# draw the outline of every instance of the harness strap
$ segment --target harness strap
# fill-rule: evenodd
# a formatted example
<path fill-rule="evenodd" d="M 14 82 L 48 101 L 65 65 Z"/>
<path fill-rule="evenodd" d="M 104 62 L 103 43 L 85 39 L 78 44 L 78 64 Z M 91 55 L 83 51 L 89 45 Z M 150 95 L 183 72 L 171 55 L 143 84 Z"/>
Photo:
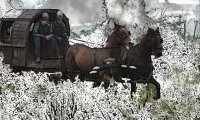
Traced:
<path fill-rule="evenodd" d="M 96 66 L 97 66 L 96 59 L 96 54 L 97 50 L 95 49 L 92 54 L 92 68 Z"/>
<path fill-rule="evenodd" d="M 121 68 L 121 65 L 117 63 L 113 63 L 115 64 L 108 64 L 110 65 L 106 64 L 101 65 L 99 70 L 97 71 L 108 70 L 114 68 Z"/>
<path fill-rule="evenodd" d="M 128 53 L 129 50 L 125 49 L 121 49 L 125 52 L 124 53 L 122 57 L 122 62 L 121 60 L 122 64 L 126 64 L 126 61 Z"/>

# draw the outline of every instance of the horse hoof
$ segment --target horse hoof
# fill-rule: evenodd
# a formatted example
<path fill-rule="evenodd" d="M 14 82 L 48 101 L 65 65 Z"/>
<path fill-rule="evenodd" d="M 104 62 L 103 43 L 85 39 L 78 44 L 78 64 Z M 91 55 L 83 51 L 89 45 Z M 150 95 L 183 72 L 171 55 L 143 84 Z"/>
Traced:
<path fill-rule="evenodd" d="M 128 89 L 128 86 L 126 85 L 122 86 L 125 88 L 123 89 Z"/>
<path fill-rule="evenodd" d="M 66 74 L 62 74 L 61 77 L 61 79 L 69 79 L 69 78 Z"/>
<path fill-rule="evenodd" d="M 94 88 L 99 87 L 101 84 L 101 82 L 94 82 L 92 86 Z"/>
<path fill-rule="evenodd" d="M 114 84 L 110 84 L 110 87 L 114 87 L 117 86 L 117 83 L 112 83 Z"/>
<path fill-rule="evenodd" d="M 80 79 L 81 83 L 82 82 L 86 81 L 84 79 Z"/>
<path fill-rule="evenodd" d="M 154 97 L 154 100 L 156 100 L 160 99 L 160 96 L 156 96 L 158 97 Z"/>
<path fill-rule="evenodd" d="M 109 84 L 105 84 L 104 82 L 103 86 L 106 91 L 109 87 Z"/>
<path fill-rule="evenodd" d="M 74 79 L 70 79 L 70 80 L 73 84 L 76 80 Z"/>
<path fill-rule="evenodd" d="M 133 99 L 133 95 L 131 93 L 131 99 Z"/>

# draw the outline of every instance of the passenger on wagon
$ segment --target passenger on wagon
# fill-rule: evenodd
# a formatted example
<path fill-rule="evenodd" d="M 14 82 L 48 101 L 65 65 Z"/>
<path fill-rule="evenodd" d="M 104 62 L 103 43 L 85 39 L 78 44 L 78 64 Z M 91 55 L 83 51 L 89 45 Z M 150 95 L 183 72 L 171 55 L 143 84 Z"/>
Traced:
<path fill-rule="evenodd" d="M 63 13 L 60 11 L 58 11 L 55 19 L 53 23 L 53 28 L 52 26 L 53 30 L 53 34 L 56 39 L 57 39 L 59 47 L 60 47 L 60 55 L 62 56 L 64 55 L 66 46 L 69 45 L 68 37 L 67 32 L 66 26 L 63 22 Z"/>
<path fill-rule="evenodd" d="M 36 60 L 37 62 L 41 61 L 41 52 L 42 54 L 43 52 L 43 57 L 46 57 L 51 56 L 53 51 L 56 51 L 56 48 L 52 45 L 56 44 L 56 42 L 54 38 L 53 37 L 52 25 L 48 23 L 49 19 L 49 15 L 47 13 L 43 13 L 42 16 L 41 21 L 37 22 L 34 27 L 33 30 L 33 38 L 35 46 L 35 50 Z M 42 52 L 41 51 L 42 48 Z"/>

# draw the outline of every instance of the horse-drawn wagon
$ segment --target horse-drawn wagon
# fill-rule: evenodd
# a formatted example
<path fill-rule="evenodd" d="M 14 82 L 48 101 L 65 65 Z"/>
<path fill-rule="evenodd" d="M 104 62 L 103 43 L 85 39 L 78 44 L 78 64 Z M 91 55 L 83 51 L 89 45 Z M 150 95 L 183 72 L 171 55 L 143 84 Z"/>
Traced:
<path fill-rule="evenodd" d="M 57 9 L 28 9 L 23 12 L 18 18 L 1 18 L 0 21 L 0 52 L 2 52 L 4 56 L 4 62 L 8 64 L 10 64 L 11 67 L 16 68 L 41 68 L 45 69 L 50 70 L 50 69 L 55 71 L 59 69 L 60 63 L 60 57 L 51 57 L 51 56 L 44 59 L 40 62 L 36 62 L 35 59 L 34 47 L 33 38 L 32 31 L 33 33 L 33 28 L 36 22 L 38 22 L 41 18 L 42 14 L 45 12 L 49 14 L 49 22 L 53 22 L 56 16 L 57 11 L 60 11 Z M 67 29 L 67 35 L 70 36 L 70 27 L 68 18 L 64 15 L 63 17 L 63 21 Z"/>
<path fill-rule="evenodd" d="M 161 36 L 158 28 L 155 30 L 149 28 L 146 34 L 139 44 L 134 46 L 128 42 L 132 41 L 131 40 L 130 35 L 130 31 L 127 30 L 125 26 L 122 26 L 114 23 L 114 27 L 112 32 L 109 36 L 107 40 L 105 48 L 91 48 L 83 44 L 79 44 L 69 45 L 66 50 L 63 57 L 61 56 L 57 57 L 51 56 L 44 59 L 43 58 L 41 62 L 35 61 L 36 56 L 34 52 L 33 35 L 33 30 L 35 23 L 40 20 L 44 12 L 48 13 L 50 17 L 48 22 L 53 22 L 55 18 L 58 11 L 57 9 L 41 9 L 37 10 L 26 10 L 17 18 L 2 18 L 0 24 L 0 51 L 2 51 L 4 55 L 4 62 L 11 65 L 11 67 L 26 68 L 40 68 L 48 70 L 58 71 L 62 71 L 62 77 L 67 79 L 68 77 L 72 82 L 77 74 L 78 73 L 81 81 L 86 80 L 87 76 L 91 77 L 91 72 L 95 69 L 95 75 L 99 76 L 93 81 L 97 84 L 94 86 L 98 86 L 102 83 L 98 79 L 102 80 L 105 84 L 106 89 L 110 83 L 119 82 L 124 83 L 123 78 L 130 78 L 131 88 L 131 97 L 133 92 L 136 92 L 136 82 L 143 83 L 151 83 L 155 85 L 157 90 L 157 94 L 156 99 L 160 99 L 160 84 L 154 79 L 153 74 L 153 67 L 151 55 L 153 55 L 157 58 L 162 56 L 162 44 L 163 40 Z M 64 14 L 63 21 L 67 29 L 67 36 L 71 35 L 70 34 L 70 28 L 68 19 Z M 111 62 L 115 64 L 104 65 Z M 98 67 L 98 70 L 93 68 Z M 58 69 L 62 66 L 61 70 Z M 63 64 L 61 66 L 61 60 Z"/>

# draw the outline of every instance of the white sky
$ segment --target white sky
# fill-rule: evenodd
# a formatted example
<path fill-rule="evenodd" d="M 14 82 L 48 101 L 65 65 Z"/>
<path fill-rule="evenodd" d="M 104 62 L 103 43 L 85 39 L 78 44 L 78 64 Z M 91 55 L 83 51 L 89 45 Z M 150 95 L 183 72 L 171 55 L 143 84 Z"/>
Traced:
<path fill-rule="evenodd" d="M 171 3 L 182 4 L 199 4 L 199 0 L 167 0 Z M 160 2 L 164 2 L 166 0 L 157 0 Z"/>

